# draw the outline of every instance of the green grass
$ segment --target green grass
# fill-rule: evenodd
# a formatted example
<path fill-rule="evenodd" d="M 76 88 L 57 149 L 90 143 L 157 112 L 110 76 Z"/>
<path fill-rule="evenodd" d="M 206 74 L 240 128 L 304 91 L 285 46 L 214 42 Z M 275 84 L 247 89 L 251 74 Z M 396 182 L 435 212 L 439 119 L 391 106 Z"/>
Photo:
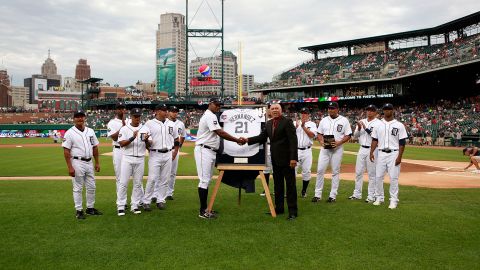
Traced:
<path fill-rule="evenodd" d="M 241 207 L 236 204 L 237 190 L 224 185 L 220 189 L 215 206 L 221 216 L 215 220 L 202 220 L 197 217 L 198 199 L 196 189 L 197 181 L 182 180 L 177 182 L 176 199 L 168 203 L 168 209 L 164 211 L 156 210 L 136 216 L 129 213 L 123 219 L 115 215 L 114 181 L 97 181 L 97 192 L 96 207 L 104 212 L 104 216 L 90 217 L 82 221 L 75 221 L 70 181 L 0 181 L 0 229 L 2 233 L 0 264 L 3 269 L 252 269 L 359 269 L 375 268 L 388 269 L 478 269 L 480 258 L 480 237 L 478 226 L 480 219 L 479 189 L 463 189 L 437 190 L 401 186 L 399 208 L 392 211 L 385 205 L 378 207 L 359 201 L 350 201 L 345 198 L 352 193 L 353 182 L 341 181 L 340 193 L 335 204 L 320 203 L 314 204 L 307 199 L 299 198 L 299 218 L 292 222 L 286 221 L 284 214 L 275 219 L 264 214 L 267 208 L 265 199 L 257 194 L 243 194 Z M 330 181 L 326 181 L 325 192 L 329 190 Z M 309 189 L 310 196 L 313 191 L 313 182 Z"/>

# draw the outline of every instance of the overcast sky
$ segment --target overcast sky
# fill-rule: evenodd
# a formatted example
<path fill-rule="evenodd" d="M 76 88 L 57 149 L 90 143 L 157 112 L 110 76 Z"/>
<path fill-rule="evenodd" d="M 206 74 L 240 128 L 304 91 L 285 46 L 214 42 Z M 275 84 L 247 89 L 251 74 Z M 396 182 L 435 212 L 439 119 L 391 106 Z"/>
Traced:
<path fill-rule="evenodd" d="M 0 0 L 0 58 L 13 80 L 13 85 L 23 85 L 23 79 L 33 74 L 38 74 L 50 48 L 60 75 L 73 77 L 78 58 L 86 58 L 92 69 L 92 76 L 104 78 L 104 82 L 125 86 L 134 84 L 138 80 L 149 82 L 155 80 L 155 55 L 156 33 L 161 14 L 169 12 L 185 14 L 185 0 Z M 443 0 L 429 1 L 407 0 L 360 1 L 348 0 L 329 1 L 319 0 L 225 0 L 225 49 L 237 54 L 239 41 L 243 43 L 243 74 L 254 74 L 256 82 L 271 81 L 272 76 L 312 57 L 309 53 L 299 51 L 298 47 L 432 27 L 470 14 L 480 10 L 480 0 Z M 194 28 L 218 28 L 221 19 L 220 0 L 190 0 L 189 11 L 190 21 L 198 8 L 198 12 L 190 25 Z M 220 40 L 192 39 L 192 45 L 198 56 L 207 57 L 220 53 L 220 47 L 215 51 Z M 193 50 L 189 58 L 195 57 Z M 215 12 L 215 16 L 210 12 L 210 8 Z"/>

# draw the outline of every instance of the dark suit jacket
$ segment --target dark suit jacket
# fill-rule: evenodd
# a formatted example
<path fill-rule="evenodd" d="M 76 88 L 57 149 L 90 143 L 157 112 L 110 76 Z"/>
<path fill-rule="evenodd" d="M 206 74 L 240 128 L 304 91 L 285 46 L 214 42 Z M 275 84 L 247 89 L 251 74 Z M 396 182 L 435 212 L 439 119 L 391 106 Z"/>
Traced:
<path fill-rule="evenodd" d="M 272 165 L 279 166 L 290 166 L 290 160 L 294 160 L 298 161 L 297 139 L 296 135 L 296 131 L 292 121 L 284 116 L 281 116 L 277 127 L 272 137 L 273 119 L 266 122 L 265 127 L 258 136 L 248 138 L 248 144 L 265 143 L 268 137 L 270 140 L 270 148 L 272 160 Z"/>

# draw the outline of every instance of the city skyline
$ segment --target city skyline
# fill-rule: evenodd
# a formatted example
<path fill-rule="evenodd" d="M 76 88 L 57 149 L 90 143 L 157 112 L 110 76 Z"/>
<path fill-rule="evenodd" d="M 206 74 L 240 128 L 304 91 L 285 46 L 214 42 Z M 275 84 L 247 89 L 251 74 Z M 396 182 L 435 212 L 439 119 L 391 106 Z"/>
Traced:
<path fill-rule="evenodd" d="M 134 85 L 136 81 L 151 82 L 155 80 L 155 33 L 162 13 L 185 13 L 185 1 L 164 0 L 160 1 L 114 1 L 110 0 L 90 2 L 57 0 L 53 1 L 33 1 L 19 0 L 0 3 L 0 36 L 0 57 L 12 80 L 12 85 L 23 85 L 23 79 L 41 73 L 41 67 L 51 49 L 51 57 L 56 63 L 59 75 L 73 78 L 78 58 L 87 59 L 92 71 L 91 76 L 104 78 L 104 82 L 125 86 Z M 237 54 L 238 42 L 243 43 L 243 73 L 255 75 L 256 82 L 271 81 L 272 76 L 312 57 L 308 53 L 298 51 L 298 47 L 432 27 L 470 14 L 480 9 L 478 1 L 437 1 L 433 3 L 420 3 L 413 1 L 394 2 L 390 1 L 346 1 L 322 4 L 317 1 L 309 0 L 294 3 L 290 1 L 244 1 L 225 1 L 225 50 Z M 201 9 L 190 26 L 210 28 L 218 27 L 215 18 L 206 18 L 211 15 Z M 219 54 L 219 49 L 215 53 L 216 42 L 202 43 L 191 41 L 200 57 L 210 57 L 212 53 Z M 194 17 L 195 11 L 202 1 L 190 0 L 190 19 Z M 214 10 L 218 9 L 220 1 L 208 0 Z M 190 55 L 189 59 L 194 59 L 195 55 Z"/>

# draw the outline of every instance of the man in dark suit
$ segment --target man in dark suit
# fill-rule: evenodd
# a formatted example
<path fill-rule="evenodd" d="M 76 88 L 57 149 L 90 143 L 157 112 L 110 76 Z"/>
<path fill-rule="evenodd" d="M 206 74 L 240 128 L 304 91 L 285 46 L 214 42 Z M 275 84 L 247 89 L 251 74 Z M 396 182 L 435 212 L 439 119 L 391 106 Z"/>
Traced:
<path fill-rule="evenodd" d="M 293 220 L 298 216 L 296 182 L 295 168 L 298 160 L 297 141 L 295 128 L 291 120 L 282 116 L 282 109 L 280 104 L 274 104 L 270 107 L 271 113 L 273 118 L 267 122 L 265 127 L 259 135 L 251 138 L 239 138 L 248 144 L 265 143 L 268 137 L 270 140 L 270 147 L 273 171 L 275 198 L 275 209 L 277 214 L 284 214 L 284 178 L 286 185 L 288 210 L 289 212 L 288 220 Z"/>

